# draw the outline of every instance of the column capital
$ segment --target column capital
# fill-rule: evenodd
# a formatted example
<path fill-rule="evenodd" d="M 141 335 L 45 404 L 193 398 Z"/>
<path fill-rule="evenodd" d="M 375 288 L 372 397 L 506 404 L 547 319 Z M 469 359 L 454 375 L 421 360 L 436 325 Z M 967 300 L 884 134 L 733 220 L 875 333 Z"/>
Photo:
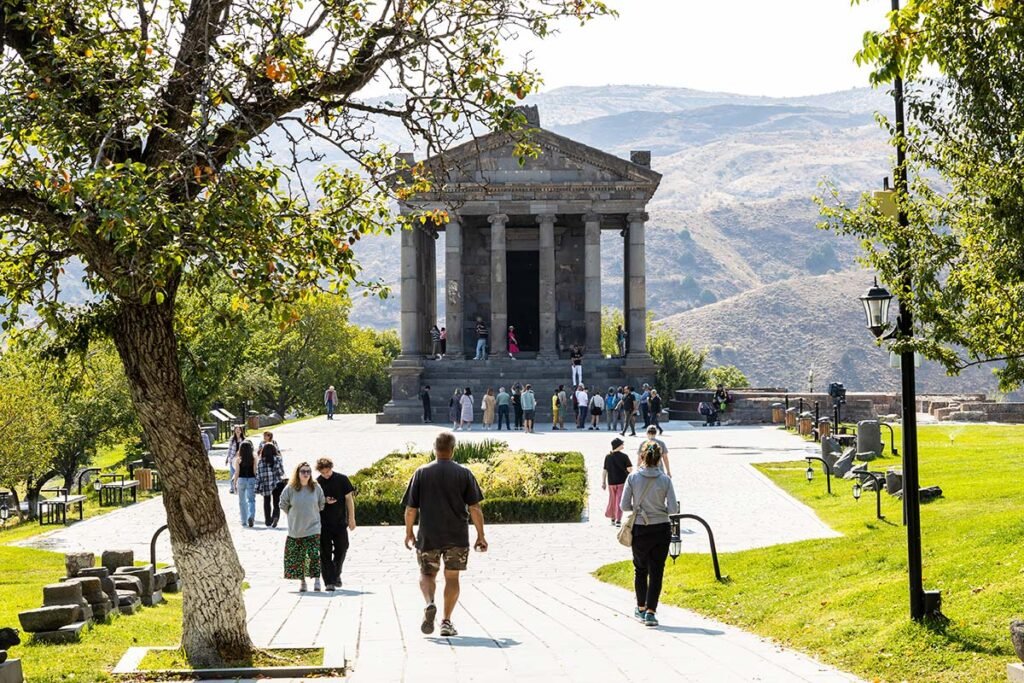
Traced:
<path fill-rule="evenodd" d="M 602 219 L 602 214 L 594 212 L 588 212 L 583 215 L 583 221 L 586 223 L 593 223 L 595 222 L 600 223 Z"/>
<path fill-rule="evenodd" d="M 649 220 L 649 215 L 645 210 L 640 212 L 632 212 L 627 215 L 627 221 L 630 223 L 634 223 L 638 222 L 645 223 Z"/>
<path fill-rule="evenodd" d="M 507 214 L 503 213 L 496 213 L 488 216 L 487 221 L 492 225 L 504 225 L 508 222 L 509 218 Z"/>
<path fill-rule="evenodd" d="M 539 224 L 545 224 L 545 223 L 553 225 L 557 218 L 555 214 L 546 213 L 542 214 L 538 214 L 536 217 L 536 222 Z"/>

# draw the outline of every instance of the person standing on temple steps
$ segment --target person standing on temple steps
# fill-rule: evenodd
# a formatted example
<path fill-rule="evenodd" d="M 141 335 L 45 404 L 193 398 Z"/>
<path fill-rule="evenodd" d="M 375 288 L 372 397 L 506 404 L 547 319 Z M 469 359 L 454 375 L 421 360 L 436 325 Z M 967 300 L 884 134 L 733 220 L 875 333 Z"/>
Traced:
<path fill-rule="evenodd" d="M 575 344 L 571 347 L 570 356 L 572 375 L 572 385 L 577 387 L 582 384 L 582 380 L 583 376 L 582 369 L 583 351 L 579 344 Z"/>
<path fill-rule="evenodd" d="M 487 351 L 488 329 L 482 318 L 479 315 L 476 319 L 475 331 L 477 336 L 476 353 L 474 360 L 485 360 Z"/>
<path fill-rule="evenodd" d="M 517 338 L 515 334 L 515 330 L 514 326 L 509 326 L 507 334 L 507 350 L 510 359 L 515 360 L 515 354 L 519 353 L 519 347 Z"/>
<path fill-rule="evenodd" d="M 426 424 L 432 423 L 432 416 L 430 392 L 430 386 L 426 384 L 420 394 L 423 410 L 423 422 Z"/>
<path fill-rule="evenodd" d="M 432 347 L 431 354 L 434 360 L 439 360 L 442 358 L 441 343 L 441 332 L 436 323 L 430 328 L 430 335 Z"/>

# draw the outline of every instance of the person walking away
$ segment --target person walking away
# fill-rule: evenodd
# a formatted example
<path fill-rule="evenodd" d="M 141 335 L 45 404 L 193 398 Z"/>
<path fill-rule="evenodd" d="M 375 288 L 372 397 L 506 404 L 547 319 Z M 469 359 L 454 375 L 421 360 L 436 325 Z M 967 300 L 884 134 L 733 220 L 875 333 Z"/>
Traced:
<path fill-rule="evenodd" d="M 577 408 L 576 423 L 577 429 L 583 429 L 586 425 L 587 417 L 589 410 L 589 396 L 583 384 L 578 384 L 575 395 Z"/>
<path fill-rule="evenodd" d="M 476 353 L 474 360 L 485 360 L 487 351 L 488 327 L 479 315 L 476 319 L 475 331 L 477 336 Z"/>
<path fill-rule="evenodd" d="M 663 429 L 660 425 L 660 417 L 663 405 L 661 395 L 652 387 L 649 401 L 650 419 L 650 423 L 652 427 L 656 428 L 659 434 L 663 434 Z"/>
<path fill-rule="evenodd" d="M 672 481 L 659 467 L 661 454 L 657 444 L 648 444 L 638 465 L 639 470 L 628 475 L 622 494 L 620 505 L 623 511 L 634 512 L 634 522 L 632 532 L 632 547 L 636 601 L 634 616 L 650 628 L 658 626 L 656 615 L 671 537 L 671 528 L 669 515 L 676 512 L 678 505 Z"/>
<path fill-rule="evenodd" d="M 465 431 L 471 430 L 473 421 L 473 412 L 474 408 L 472 395 L 470 387 L 466 387 L 460 400 L 461 411 L 460 420 L 460 428 Z"/>
<path fill-rule="evenodd" d="M 534 424 L 537 401 L 531 385 L 527 384 L 521 396 L 521 402 L 523 415 L 525 433 L 535 433 Z"/>
<path fill-rule="evenodd" d="M 517 430 L 521 430 L 523 426 L 522 390 L 521 384 L 517 383 L 513 386 L 513 390 L 511 399 L 513 407 L 515 428 Z"/>
<path fill-rule="evenodd" d="M 327 420 L 333 420 L 334 411 L 337 400 L 337 393 L 334 386 L 332 384 L 326 391 L 324 397 L 324 401 L 327 412 Z"/>
<path fill-rule="evenodd" d="M 441 358 L 444 358 L 446 355 L 447 333 L 446 327 L 441 326 L 440 331 L 440 338 Z"/>
<path fill-rule="evenodd" d="M 420 398 L 422 403 L 423 413 L 423 422 L 426 424 L 432 423 L 431 397 L 430 396 L 430 385 L 425 385 L 420 394 Z"/>
<path fill-rule="evenodd" d="M 519 352 L 519 347 L 517 338 L 515 333 L 514 326 L 509 326 L 507 334 L 507 346 L 509 358 L 515 361 L 515 357 Z"/>
<path fill-rule="evenodd" d="M 650 395 L 650 388 L 648 384 L 644 383 L 642 389 L 639 400 L 639 406 L 644 428 L 648 427 L 650 423 L 649 401 Z"/>
<path fill-rule="evenodd" d="M 460 572 L 466 570 L 469 553 L 468 521 L 472 520 L 476 533 L 475 549 L 485 553 L 489 547 L 484 533 L 484 519 L 480 504 L 484 497 L 472 472 L 467 468 L 452 461 L 455 445 L 455 435 L 443 432 L 434 441 L 435 460 L 417 469 L 409 483 L 403 499 L 405 508 L 406 548 L 416 547 L 420 576 L 419 584 L 426 603 L 420 632 L 428 635 L 434 632 L 437 609 L 435 604 L 436 578 L 443 560 L 445 581 L 443 613 L 440 632 L 442 638 L 459 635 L 451 620 L 460 594 Z M 418 516 L 419 520 L 418 534 L 413 531 Z"/>
<path fill-rule="evenodd" d="M 605 457 L 602 475 L 602 489 L 608 491 L 608 502 L 606 507 L 605 516 L 609 518 L 614 526 L 621 526 L 622 511 L 621 504 L 622 491 L 627 477 L 633 470 L 632 463 L 623 450 L 624 443 L 621 439 L 616 437 L 611 441 L 612 451 Z"/>
<path fill-rule="evenodd" d="M 511 431 L 510 418 L 511 397 L 507 392 L 505 387 L 500 387 L 496 398 L 498 431 L 502 430 L 501 429 L 503 419 L 507 430 Z"/>
<path fill-rule="evenodd" d="M 572 380 L 573 386 L 579 386 L 582 382 L 583 376 L 582 371 L 583 351 L 579 344 L 574 344 L 571 349 L 570 356 L 572 375 Z"/>
<path fill-rule="evenodd" d="M 355 489 L 346 475 L 334 472 L 332 459 L 320 457 L 315 465 L 319 474 L 316 481 L 324 493 L 325 503 L 320 513 L 321 529 L 319 548 L 321 570 L 326 590 L 330 592 L 342 586 L 341 576 L 344 562 L 349 548 L 349 539 L 348 532 L 356 529 L 354 498 Z"/>
<path fill-rule="evenodd" d="M 449 402 L 449 419 L 452 423 L 452 429 L 457 430 L 459 426 L 461 411 L 461 389 L 456 388 Z"/>
<path fill-rule="evenodd" d="M 552 414 L 552 424 L 551 431 L 559 431 L 558 422 L 560 417 L 559 402 L 559 392 L 557 388 L 553 392 L 551 400 Z"/>
<path fill-rule="evenodd" d="M 258 447 L 257 451 L 257 455 L 259 455 L 267 444 L 273 444 L 280 454 L 281 450 L 278 444 L 274 438 L 272 431 L 266 431 L 263 433 L 263 437 Z"/>
<path fill-rule="evenodd" d="M 236 493 L 235 482 L 235 473 L 236 475 L 235 463 L 239 447 L 245 439 L 245 427 L 241 424 L 236 424 L 233 428 L 231 437 L 228 442 L 226 461 L 225 461 L 229 468 L 230 477 L 229 482 L 229 493 L 233 494 Z"/>
<path fill-rule="evenodd" d="M 571 407 L 569 403 L 568 396 L 563 385 L 558 385 L 558 399 L 559 407 L 558 424 L 559 430 L 565 430 L 565 415 L 570 411 Z"/>
<path fill-rule="evenodd" d="M 496 411 L 496 401 L 493 388 L 488 387 L 482 401 L 481 408 L 483 411 L 483 416 L 482 420 L 484 429 L 489 430 L 493 427 Z"/>
<path fill-rule="evenodd" d="M 254 526 L 255 504 L 256 470 L 256 461 L 252 443 L 245 439 L 239 447 L 235 462 L 235 488 L 238 494 L 241 525 L 250 527 Z"/>
<path fill-rule="evenodd" d="M 616 340 L 619 357 L 626 357 L 626 341 L 627 337 L 623 325 L 619 324 L 616 331 Z"/>
<path fill-rule="evenodd" d="M 609 387 L 607 394 L 605 397 L 605 407 L 606 427 L 607 431 L 611 431 L 614 427 L 615 421 L 615 416 L 616 412 L 615 407 L 618 401 L 614 387 Z"/>
<path fill-rule="evenodd" d="M 300 580 L 299 592 L 307 591 L 306 577 L 314 578 L 314 591 L 320 591 L 320 545 L 321 523 L 320 512 L 324 509 L 326 502 L 324 492 L 312 476 L 312 470 L 308 462 L 302 462 L 296 468 L 288 484 L 283 491 L 280 500 L 280 507 L 288 516 L 288 534 L 285 545 L 284 558 L 284 579 Z"/>
<path fill-rule="evenodd" d="M 276 527 L 280 516 L 279 500 L 285 484 L 284 480 L 285 476 L 283 459 L 273 444 L 268 444 L 261 451 L 257 468 L 257 479 L 254 492 L 262 496 L 265 526 L 270 527 Z"/>
<path fill-rule="evenodd" d="M 430 330 L 431 348 L 431 355 L 434 360 L 439 360 L 442 358 L 441 343 L 441 332 L 436 323 L 432 325 Z"/>
<path fill-rule="evenodd" d="M 600 419 L 604 409 L 604 397 L 598 392 L 596 390 L 590 400 L 589 410 L 591 422 L 590 430 L 600 430 Z"/>
<path fill-rule="evenodd" d="M 623 427 L 619 435 L 624 436 L 627 429 L 631 431 L 631 436 L 636 436 L 635 427 L 636 423 L 637 401 L 631 387 L 625 386 L 623 395 L 618 404 L 618 409 L 622 410 Z"/>
<path fill-rule="evenodd" d="M 666 443 L 662 440 L 657 438 L 658 434 L 656 425 L 652 425 L 647 428 L 645 441 L 641 443 L 637 452 L 638 462 L 645 451 L 653 445 L 657 446 L 660 452 L 659 467 L 670 477 L 672 477 L 670 464 L 668 456 L 669 450 Z"/>

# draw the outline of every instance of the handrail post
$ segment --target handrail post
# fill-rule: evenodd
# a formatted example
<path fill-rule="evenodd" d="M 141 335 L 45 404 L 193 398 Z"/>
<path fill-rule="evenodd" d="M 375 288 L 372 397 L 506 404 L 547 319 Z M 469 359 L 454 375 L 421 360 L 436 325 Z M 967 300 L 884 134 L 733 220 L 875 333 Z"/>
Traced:
<path fill-rule="evenodd" d="M 669 515 L 671 520 L 677 521 L 681 519 L 692 519 L 700 523 L 706 530 L 708 534 L 710 548 L 716 580 L 723 581 L 723 578 L 721 574 L 716 545 L 713 533 L 711 527 L 704 519 L 697 515 L 693 514 L 676 513 Z"/>

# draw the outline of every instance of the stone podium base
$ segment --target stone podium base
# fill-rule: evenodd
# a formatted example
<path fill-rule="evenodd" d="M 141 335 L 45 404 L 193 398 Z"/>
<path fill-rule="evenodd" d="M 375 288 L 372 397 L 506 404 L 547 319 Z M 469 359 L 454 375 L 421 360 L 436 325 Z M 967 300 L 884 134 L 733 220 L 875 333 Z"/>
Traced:
<path fill-rule="evenodd" d="M 1010 683 L 1024 683 L 1024 664 L 1018 662 L 1007 665 L 1007 678 Z"/>
<path fill-rule="evenodd" d="M 12 659 L 0 665 L 0 683 L 23 683 L 24 679 L 23 672 L 20 659 Z"/>

